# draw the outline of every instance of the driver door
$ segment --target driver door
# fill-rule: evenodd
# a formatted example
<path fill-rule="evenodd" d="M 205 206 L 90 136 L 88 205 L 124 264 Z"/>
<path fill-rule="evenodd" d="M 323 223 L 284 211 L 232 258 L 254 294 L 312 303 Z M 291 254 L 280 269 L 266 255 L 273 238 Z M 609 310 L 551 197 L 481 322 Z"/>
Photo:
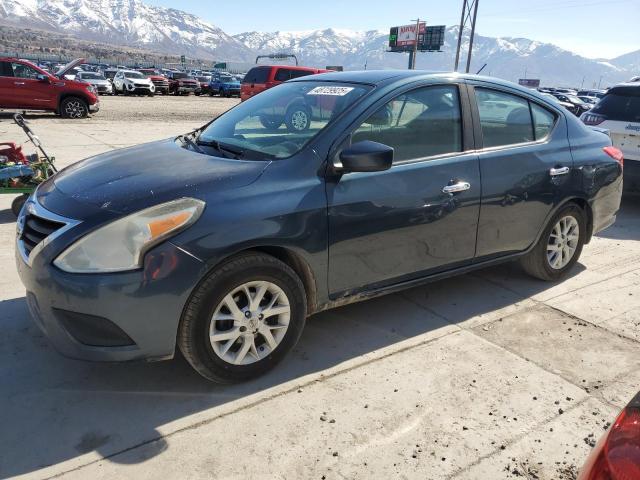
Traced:
<path fill-rule="evenodd" d="M 466 86 L 453 84 L 420 87 L 399 95 L 374 113 L 351 134 L 351 145 L 366 139 L 394 147 L 394 164 L 388 171 L 343 174 L 338 180 L 327 182 L 329 217 L 329 291 L 332 298 L 385 287 L 451 268 L 467 265 L 474 259 L 481 193 L 478 155 L 473 152 L 473 141 Z"/>
<path fill-rule="evenodd" d="M 11 66 L 13 73 L 14 86 L 15 86 L 14 92 L 16 99 L 17 107 L 22 108 L 44 109 L 47 110 L 55 109 L 56 103 L 56 97 L 54 89 L 49 81 L 45 81 L 38 79 L 40 72 L 28 65 L 18 62 L 11 62 Z"/>

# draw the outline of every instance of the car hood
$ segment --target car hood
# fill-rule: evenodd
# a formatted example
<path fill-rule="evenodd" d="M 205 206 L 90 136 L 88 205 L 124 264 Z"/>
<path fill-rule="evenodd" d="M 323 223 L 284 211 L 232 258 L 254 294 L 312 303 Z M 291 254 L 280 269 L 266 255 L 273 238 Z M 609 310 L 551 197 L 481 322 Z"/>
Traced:
<path fill-rule="evenodd" d="M 85 62 L 85 58 L 78 58 L 74 60 L 73 60 L 58 70 L 55 74 L 58 78 L 62 78 L 70 72 L 71 70 Z"/>
<path fill-rule="evenodd" d="M 226 159 L 198 153 L 185 149 L 174 138 L 114 151 L 84 160 L 65 169 L 38 188 L 38 201 L 47 209 L 61 215 L 81 220 L 99 211 L 126 214 L 160 203 L 187 196 L 206 200 L 209 196 L 226 190 L 243 187 L 256 181 L 270 162 Z"/>

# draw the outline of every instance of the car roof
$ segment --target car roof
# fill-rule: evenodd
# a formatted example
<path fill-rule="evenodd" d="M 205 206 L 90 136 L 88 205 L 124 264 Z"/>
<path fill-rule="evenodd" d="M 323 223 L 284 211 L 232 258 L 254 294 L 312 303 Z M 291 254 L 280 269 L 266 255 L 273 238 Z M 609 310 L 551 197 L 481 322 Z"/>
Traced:
<path fill-rule="evenodd" d="M 640 83 L 636 82 L 628 82 L 624 83 L 618 84 L 610 88 L 606 93 L 627 93 L 635 95 L 640 95 Z"/>
<path fill-rule="evenodd" d="M 324 69 L 320 68 L 303 66 L 281 65 L 268 65 L 264 64 L 266 65 L 257 65 L 251 68 L 261 68 L 259 67 L 268 68 L 284 68 L 293 70 L 308 71 L 325 71 Z"/>

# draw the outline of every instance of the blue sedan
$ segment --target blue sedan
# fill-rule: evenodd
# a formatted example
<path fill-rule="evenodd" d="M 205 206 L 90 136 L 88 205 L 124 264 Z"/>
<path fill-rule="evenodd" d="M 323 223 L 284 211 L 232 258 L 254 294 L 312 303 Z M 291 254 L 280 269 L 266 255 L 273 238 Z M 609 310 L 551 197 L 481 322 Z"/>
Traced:
<path fill-rule="evenodd" d="M 528 274 L 545 281 L 560 281 L 575 267 L 585 243 L 616 220 L 622 192 L 622 156 L 606 134 L 590 129 L 553 100 L 505 81 L 479 76 L 396 71 L 326 73 L 291 80 L 246 101 L 196 131 L 174 138 L 103 154 L 77 163 L 41 185 L 24 206 L 18 221 L 16 259 L 32 316 L 61 353 L 76 358 L 107 361 L 172 358 L 178 347 L 196 371 L 211 381 L 240 382 L 264 373 L 282 360 L 300 338 L 307 317 L 320 311 L 503 262 L 518 261 Z"/>

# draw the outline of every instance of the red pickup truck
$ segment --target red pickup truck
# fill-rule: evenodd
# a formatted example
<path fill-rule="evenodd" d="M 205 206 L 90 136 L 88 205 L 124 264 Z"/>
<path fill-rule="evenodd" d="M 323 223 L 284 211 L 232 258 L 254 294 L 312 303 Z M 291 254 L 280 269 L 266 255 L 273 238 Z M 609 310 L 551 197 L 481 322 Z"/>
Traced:
<path fill-rule="evenodd" d="M 14 58 L 0 57 L 0 109 L 36 110 L 51 111 L 67 118 L 84 118 L 91 112 L 99 111 L 99 98 L 94 87 L 87 83 L 65 79 L 64 75 L 75 67 L 83 63 L 85 59 L 77 59 L 64 66 L 54 75 L 25 60 Z"/>

